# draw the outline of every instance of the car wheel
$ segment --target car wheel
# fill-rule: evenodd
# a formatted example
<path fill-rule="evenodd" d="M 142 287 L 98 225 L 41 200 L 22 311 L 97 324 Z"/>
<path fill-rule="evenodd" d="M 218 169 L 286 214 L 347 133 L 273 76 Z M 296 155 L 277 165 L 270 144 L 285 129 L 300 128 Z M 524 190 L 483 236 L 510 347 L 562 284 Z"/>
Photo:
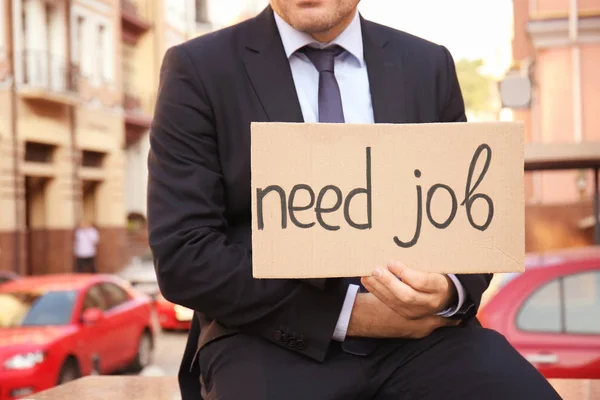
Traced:
<path fill-rule="evenodd" d="M 153 355 L 153 342 L 151 334 L 147 331 L 144 331 L 140 337 L 138 344 L 137 352 L 131 368 L 135 372 L 139 372 L 150 365 L 152 361 Z"/>
<path fill-rule="evenodd" d="M 73 358 L 68 358 L 64 363 L 60 371 L 58 380 L 57 385 L 61 385 L 79 378 L 81 375 L 79 367 L 77 361 Z"/>

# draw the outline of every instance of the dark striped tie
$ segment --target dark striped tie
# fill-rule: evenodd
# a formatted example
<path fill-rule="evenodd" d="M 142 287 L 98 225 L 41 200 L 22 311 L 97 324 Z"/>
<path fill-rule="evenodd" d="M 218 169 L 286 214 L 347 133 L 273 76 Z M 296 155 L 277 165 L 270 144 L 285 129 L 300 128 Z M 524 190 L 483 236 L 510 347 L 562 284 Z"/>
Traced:
<path fill-rule="evenodd" d="M 307 46 L 303 47 L 301 51 L 306 54 L 319 73 L 318 103 L 319 117 L 319 122 L 330 123 L 343 123 L 345 122 L 340 91 L 339 86 L 334 73 L 335 58 L 344 52 L 344 49 L 337 45 L 327 48 L 319 49 Z"/>

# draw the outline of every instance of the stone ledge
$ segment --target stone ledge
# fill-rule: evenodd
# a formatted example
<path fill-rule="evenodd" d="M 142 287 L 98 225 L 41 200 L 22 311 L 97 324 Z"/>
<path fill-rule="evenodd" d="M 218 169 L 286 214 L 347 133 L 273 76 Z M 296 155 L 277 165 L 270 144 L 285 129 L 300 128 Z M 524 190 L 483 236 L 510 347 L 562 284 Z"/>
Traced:
<path fill-rule="evenodd" d="M 132 399 L 155 400 L 180 400 L 181 398 L 176 377 L 113 376 L 91 376 L 82 378 L 72 382 L 28 397 L 22 400 L 128 400 Z M 591 400 L 600 398 L 600 380 L 549 380 L 564 400 Z"/>
<path fill-rule="evenodd" d="M 593 400 L 600 399 L 600 380 L 595 380 L 583 379 L 579 380 L 573 379 L 563 379 L 552 380 L 551 378 L 550 382 L 559 393 L 564 400 Z"/>
<path fill-rule="evenodd" d="M 155 377 L 133 376 L 89 376 L 78 379 L 74 381 L 27 397 L 21 400 L 129 400 L 133 399 L 154 400 L 181 400 L 177 379 L 176 377 Z"/>

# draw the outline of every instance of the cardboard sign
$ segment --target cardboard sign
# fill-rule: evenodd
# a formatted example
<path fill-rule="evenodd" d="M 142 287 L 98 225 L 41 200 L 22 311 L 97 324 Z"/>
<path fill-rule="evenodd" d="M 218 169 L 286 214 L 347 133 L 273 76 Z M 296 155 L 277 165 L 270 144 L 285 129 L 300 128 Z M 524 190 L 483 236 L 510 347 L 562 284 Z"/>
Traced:
<path fill-rule="evenodd" d="M 524 270 L 524 129 L 521 123 L 496 122 L 488 123 L 398 124 L 320 124 L 252 123 L 252 241 L 253 275 L 257 278 L 306 278 L 364 276 L 393 260 L 419 270 L 443 273 L 514 272 Z"/>

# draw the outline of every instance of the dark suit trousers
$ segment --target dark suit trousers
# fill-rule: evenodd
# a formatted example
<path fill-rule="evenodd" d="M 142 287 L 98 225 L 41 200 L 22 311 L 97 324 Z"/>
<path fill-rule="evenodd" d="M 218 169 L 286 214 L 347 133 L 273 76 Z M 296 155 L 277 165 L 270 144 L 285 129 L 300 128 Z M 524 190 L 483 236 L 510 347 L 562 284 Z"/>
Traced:
<path fill-rule="evenodd" d="M 479 327 L 441 328 L 427 338 L 419 340 L 383 340 L 374 353 L 367 357 L 354 356 L 343 351 L 338 343 L 333 344 L 324 363 L 320 363 L 273 345 L 262 339 L 241 334 L 215 341 L 201 350 L 199 359 L 203 383 L 205 400 L 353 400 L 371 399 L 376 400 L 478 400 L 550 400 L 561 398 L 535 368 L 531 365 L 497 332 Z"/>

